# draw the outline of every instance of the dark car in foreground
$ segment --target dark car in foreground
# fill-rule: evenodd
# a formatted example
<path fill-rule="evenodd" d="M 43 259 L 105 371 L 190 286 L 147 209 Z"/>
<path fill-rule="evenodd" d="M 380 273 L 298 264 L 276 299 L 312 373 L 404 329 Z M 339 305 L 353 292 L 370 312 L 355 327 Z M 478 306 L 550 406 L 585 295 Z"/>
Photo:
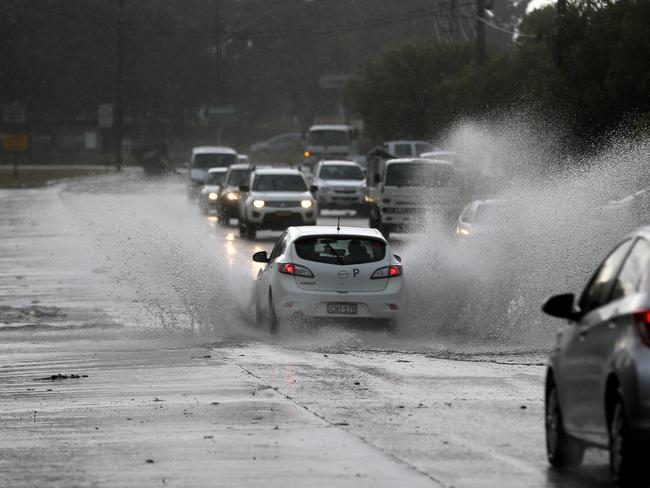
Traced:
<path fill-rule="evenodd" d="M 650 227 L 643 227 L 623 239 L 600 265 L 577 301 L 572 293 L 551 297 L 542 307 L 547 314 L 569 320 L 560 330 L 550 358 L 546 381 L 546 433 L 548 458 L 552 466 L 561 468 L 580 465 L 585 447 L 593 446 L 608 449 L 613 480 L 617 486 L 647 486 L 647 477 L 643 470 L 650 443 Z"/>

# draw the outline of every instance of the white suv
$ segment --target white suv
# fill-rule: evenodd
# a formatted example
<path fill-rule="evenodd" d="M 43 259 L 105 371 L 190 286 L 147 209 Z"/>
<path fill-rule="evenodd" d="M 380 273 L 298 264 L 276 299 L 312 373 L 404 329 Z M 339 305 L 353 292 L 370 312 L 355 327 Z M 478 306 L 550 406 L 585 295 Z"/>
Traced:
<path fill-rule="evenodd" d="M 307 184 L 302 173 L 296 169 L 286 168 L 275 168 L 273 169 L 257 169 L 251 173 L 248 185 L 240 186 L 239 220 L 240 236 L 249 239 L 254 239 L 258 230 L 283 230 L 292 225 L 315 225 L 318 211 L 316 201 L 312 193 L 316 191 L 317 187 L 308 188 Z"/>
<path fill-rule="evenodd" d="M 314 183 L 318 188 L 318 201 L 320 209 L 352 209 L 362 212 L 366 207 L 364 200 L 367 188 L 365 176 L 361 167 L 358 163 L 350 161 L 326 160 L 318 164 L 315 174 Z"/>

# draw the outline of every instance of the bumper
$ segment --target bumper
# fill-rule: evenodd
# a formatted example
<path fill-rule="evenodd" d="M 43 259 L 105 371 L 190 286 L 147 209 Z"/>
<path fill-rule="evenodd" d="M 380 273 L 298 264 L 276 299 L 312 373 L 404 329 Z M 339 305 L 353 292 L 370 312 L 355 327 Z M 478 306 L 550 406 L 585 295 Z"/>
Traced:
<path fill-rule="evenodd" d="M 290 226 L 311 225 L 316 225 L 316 209 L 309 209 L 308 211 L 290 210 L 262 209 L 258 210 L 248 210 L 247 222 L 253 225 L 258 229 L 279 230 L 283 230 Z"/>
<path fill-rule="evenodd" d="M 293 278 L 284 278 L 280 280 L 279 290 L 274 290 L 274 299 L 276 312 L 280 317 L 287 318 L 298 315 L 320 318 L 329 318 L 353 320 L 358 319 L 400 319 L 406 307 L 406 294 L 401 280 L 390 280 L 386 288 L 380 292 L 354 292 L 344 293 L 320 291 L 306 291 L 298 288 Z M 357 304 L 357 314 L 328 313 L 327 304 Z"/>
<path fill-rule="evenodd" d="M 359 208 L 365 206 L 364 197 L 362 194 L 347 194 L 339 195 L 335 193 L 333 194 L 318 194 L 318 203 L 321 208 Z"/>

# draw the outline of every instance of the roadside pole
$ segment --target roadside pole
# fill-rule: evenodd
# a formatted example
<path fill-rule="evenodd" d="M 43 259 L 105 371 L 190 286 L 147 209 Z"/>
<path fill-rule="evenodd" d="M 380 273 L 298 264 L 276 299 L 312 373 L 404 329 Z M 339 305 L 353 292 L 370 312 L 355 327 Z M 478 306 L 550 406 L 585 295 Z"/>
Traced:
<path fill-rule="evenodd" d="M 476 0 L 476 13 L 477 17 L 476 26 L 476 38 L 477 62 L 479 66 L 483 65 L 485 62 L 485 0 Z"/>
<path fill-rule="evenodd" d="M 123 162 L 122 146 L 123 138 L 123 109 L 124 87 L 124 0 L 117 0 L 117 17 L 116 34 L 117 38 L 116 49 L 117 58 L 116 67 L 115 92 L 115 112 L 114 135 L 114 153 L 116 169 L 119 173 L 121 171 Z"/>
<path fill-rule="evenodd" d="M 215 53 L 215 78 L 217 98 L 215 105 L 225 105 L 224 88 L 224 68 L 223 63 L 224 59 L 221 23 L 221 17 L 220 0 L 214 0 L 214 19 Z M 217 141 L 218 145 L 222 143 L 222 122 L 220 118 L 216 118 Z"/>

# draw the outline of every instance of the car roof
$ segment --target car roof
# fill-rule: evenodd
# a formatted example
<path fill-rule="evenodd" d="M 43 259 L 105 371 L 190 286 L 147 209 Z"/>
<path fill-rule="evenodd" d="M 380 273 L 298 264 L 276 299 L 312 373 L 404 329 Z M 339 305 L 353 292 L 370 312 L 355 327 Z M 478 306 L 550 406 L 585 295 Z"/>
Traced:
<path fill-rule="evenodd" d="M 248 163 L 237 163 L 229 166 L 230 169 L 250 169 L 252 168 L 252 164 Z"/>
<path fill-rule="evenodd" d="M 208 173 L 215 173 L 226 172 L 228 169 L 228 167 L 215 167 L 213 168 L 209 168 Z"/>
<path fill-rule="evenodd" d="M 200 146 L 192 148 L 192 154 L 209 154 L 214 153 L 231 154 L 236 155 L 237 153 L 233 148 L 221 146 Z"/>
<path fill-rule="evenodd" d="M 634 236 L 643 237 L 650 241 L 650 225 L 648 225 L 640 227 L 626 236 L 627 237 L 636 237 Z"/>
<path fill-rule="evenodd" d="M 421 158 L 399 158 L 397 159 L 391 159 L 386 161 L 386 165 L 393 164 L 412 163 L 416 162 L 417 163 L 432 163 L 450 166 L 455 166 L 454 163 L 447 161 L 431 159 Z"/>
<path fill-rule="evenodd" d="M 433 144 L 427 141 L 419 140 L 393 140 L 389 141 L 386 141 L 382 144 L 421 144 L 423 143 L 429 145 L 433 147 Z"/>
<path fill-rule="evenodd" d="M 260 175 L 302 175 L 300 171 L 294 168 L 279 168 L 261 168 L 254 170 L 255 174 Z"/>
<path fill-rule="evenodd" d="M 360 166 L 357 162 L 353 161 L 345 160 L 324 160 L 319 162 L 323 166 L 333 165 L 340 166 Z"/>
<path fill-rule="evenodd" d="M 338 124 L 325 124 L 321 125 L 314 125 L 309 128 L 309 131 L 324 130 L 331 130 L 348 131 L 352 129 L 353 129 L 353 127 L 348 125 Z"/>
<path fill-rule="evenodd" d="M 335 236 L 340 235 L 376 238 L 385 241 L 385 239 L 379 230 L 373 228 L 355 227 L 342 227 L 338 228 L 334 226 L 321 226 L 315 225 L 313 226 L 293 226 L 288 228 L 287 232 L 291 239 L 294 240 L 301 237 L 319 235 L 328 235 Z"/>

